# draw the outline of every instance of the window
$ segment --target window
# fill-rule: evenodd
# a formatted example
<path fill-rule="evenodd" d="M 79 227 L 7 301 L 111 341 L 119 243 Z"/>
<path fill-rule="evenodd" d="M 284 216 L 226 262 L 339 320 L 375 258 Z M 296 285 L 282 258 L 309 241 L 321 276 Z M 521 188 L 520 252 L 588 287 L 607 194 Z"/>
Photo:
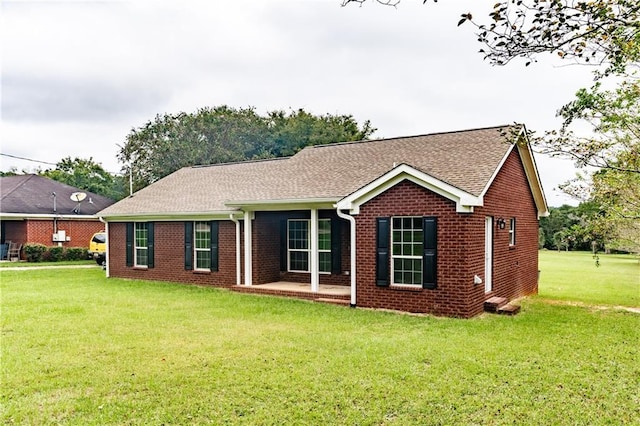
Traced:
<path fill-rule="evenodd" d="M 422 277 L 423 265 L 423 219 L 420 217 L 398 217 L 392 219 L 392 284 L 422 285 L 423 281 Z"/>
<path fill-rule="evenodd" d="M 184 221 L 184 266 L 185 270 L 191 270 L 213 272 L 217 272 L 219 267 L 219 221 L 211 220 L 213 221 Z"/>
<path fill-rule="evenodd" d="M 141 267 L 148 267 L 148 236 L 149 238 L 147 223 L 136 222 L 134 227 L 135 233 L 134 242 L 135 240 L 134 255 L 134 266 Z"/>
<path fill-rule="evenodd" d="M 288 270 L 294 272 L 309 272 L 310 243 L 309 239 L 310 231 L 310 221 L 306 219 L 289 219 L 288 224 L 287 238 L 288 242 L 287 248 L 288 254 Z M 318 247 L 319 269 L 320 273 L 331 273 L 332 266 L 331 245 L 331 223 L 330 219 L 320 219 L 318 222 Z"/>
<path fill-rule="evenodd" d="M 318 222 L 318 241 L 319 263 L 319 272 L 324 273 L 331 273 L 332 267 L 331 244 L 331 223 L 330 219 L 320 219 Z"/>
<path fill-rule="evenodd" d="M 387 287 L 391 284 L 414 286 L 419 285 L 426 289 L 437 289 L 437 217 L 429 216 L 425 217 L 376 217 L 376 286 Z"/>
<path fill-rule="evenodd" d="M 510 220 L 509 235 L 509 245 L 513 247 L 516 243 L 516 218 L 511 218 Z"/>
<path fill-rule="evenodd" d="M 289 220 L 288 225 L 288 247 L 289 271 L 309 272 L 309 220 Z"/>
<path fill-rule="evenodd" d="M 211 266 L 211 228 L 209 222 L 195 222 L 194 227 L 194 244 L 195 270 L 210 270 Z"/>

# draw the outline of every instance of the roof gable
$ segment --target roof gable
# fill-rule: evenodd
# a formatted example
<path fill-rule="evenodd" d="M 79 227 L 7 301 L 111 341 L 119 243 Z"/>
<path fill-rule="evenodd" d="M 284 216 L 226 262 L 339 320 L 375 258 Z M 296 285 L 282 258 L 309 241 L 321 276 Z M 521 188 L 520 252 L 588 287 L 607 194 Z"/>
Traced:
<path fill-rule="evenodd" d="M 478 197 L 437 179 L 414 168 L 406 164 L 402 164 L 389 171 L 389 172 L 344 198 L 337 203 L 337 208 L 343 210 L 349 210 L 351 214 L 358 214 L 360 206 L 401 182 L 407 180 L 455 202 L 456 204 L 456 211 L 460 213 L 468 213 L 473 212 L 473 206 L 482 206 L 482 197 Z"/>

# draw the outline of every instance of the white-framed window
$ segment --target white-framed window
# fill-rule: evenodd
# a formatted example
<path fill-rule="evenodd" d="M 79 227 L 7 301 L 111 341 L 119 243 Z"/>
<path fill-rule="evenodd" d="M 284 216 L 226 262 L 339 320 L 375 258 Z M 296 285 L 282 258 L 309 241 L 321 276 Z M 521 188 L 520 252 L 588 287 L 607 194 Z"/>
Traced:
<path fill-rule="evenodd" d="M 513 217 L 510 219 L 509 226 L 509 245 L 511 246 L 515 246 L 516 242 L 516 219 L 517 218 Z"/>
<path fill-rule="evenodd" d="M 135 243 L 134 250 L 134 266 L 139 267 L 148 267 L 148 230 L 147 223 L 141 222 L 136 222 L 134 228 L 134 239 Z"/>
<path fill-rule="evenodd" d="M 209 271 L 211 267 L 211 229 L 210 222 L 194 222 L 194 246 L 195 270 L 202 270 Z"/>
<path fill-rule="evenodd" d="M 318 241 L 319 273 L 331 273 L 332 267 L 331 244 L 331 223 L 330 219 L 319 219 L 318 224 Z"/>
<path fill-rule="evenodd" d="M 289 219 L 288 224 L 287 235 L 288 271 L 293 272 L 310 272 L 310 220 L 306 219 Z M 318 247 L 319 269 L 320 273 L 331 273 L 331 223 L 330 219 L 318 219 Z"/>
<path fill-rule="evenodd" d="M 423 248 L 424 246 L 423 217 L 393 217 L 391 230 L 392 238 L 391 264 L 392 268 L 391 274 L 392 280 L 392 284 L 409 285 L 423 285 Z"/>

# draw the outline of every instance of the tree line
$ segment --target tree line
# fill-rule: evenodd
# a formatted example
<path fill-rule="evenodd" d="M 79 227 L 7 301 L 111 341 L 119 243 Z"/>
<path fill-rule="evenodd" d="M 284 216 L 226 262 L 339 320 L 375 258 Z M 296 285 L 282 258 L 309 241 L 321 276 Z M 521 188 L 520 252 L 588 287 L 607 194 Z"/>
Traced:
<path fill-rule="evenodd" d="M 376 130 L 367 119 L 361 124 L 351 115 L 313 114 L 301 109 L 288 111 L 277 110 L 261 115 L 252 108 L 234 108 L 224 105 L 215 107 L 206 107 L 190 113 L 185 112 L 160 114 L 140 127 L 131 129 L 116 157 L 122 165 L 121 174 L 111 174 L 92 158 L 87 159 L 66 157 L 57 163 L 55 167 L 36 171 L 41 175 L 118 201 L 129 194 L 131 184 L 134 192 L 143 188 L 183 167 L 291 156 L 307 146 L 368 139 Z M 18 174 L 16 169 L 0 175 Z"/>

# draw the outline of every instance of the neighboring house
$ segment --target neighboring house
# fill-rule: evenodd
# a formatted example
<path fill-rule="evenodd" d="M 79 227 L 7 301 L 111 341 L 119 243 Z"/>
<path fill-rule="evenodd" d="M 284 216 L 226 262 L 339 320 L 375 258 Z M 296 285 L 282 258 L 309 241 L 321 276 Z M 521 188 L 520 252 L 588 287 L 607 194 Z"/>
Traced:
<path fill-rule="evenodd" d="M 88 247 L 92 235 L 105 228 L 95 213 L 113 204 L 113 200 L 34 174 L 0 177 L 0 243 L 4 244 L 10 241 L 22 245 L 29 243 L 39 243 L 48 246 L 60 245 L 66 247 Z M 72 194 L 76 194 L 72 200 Z"/>
<path fill-rule="evenodd" d="M 483 302 L 494 295 L 510 299 L 537 293 L 538 276 L 538 218 L 547 214 L 547 205 L 523 125 L 488 128 L 426 135 L 314 146 L 305 148 L 290 158 L 183 168 L 98 213 L 108 223 L 107 274 L 112 277 L 165 280 L 316 299 L 344 299 L 353 306 L 389 309 L 469 318 L 483 312 Z"/>

